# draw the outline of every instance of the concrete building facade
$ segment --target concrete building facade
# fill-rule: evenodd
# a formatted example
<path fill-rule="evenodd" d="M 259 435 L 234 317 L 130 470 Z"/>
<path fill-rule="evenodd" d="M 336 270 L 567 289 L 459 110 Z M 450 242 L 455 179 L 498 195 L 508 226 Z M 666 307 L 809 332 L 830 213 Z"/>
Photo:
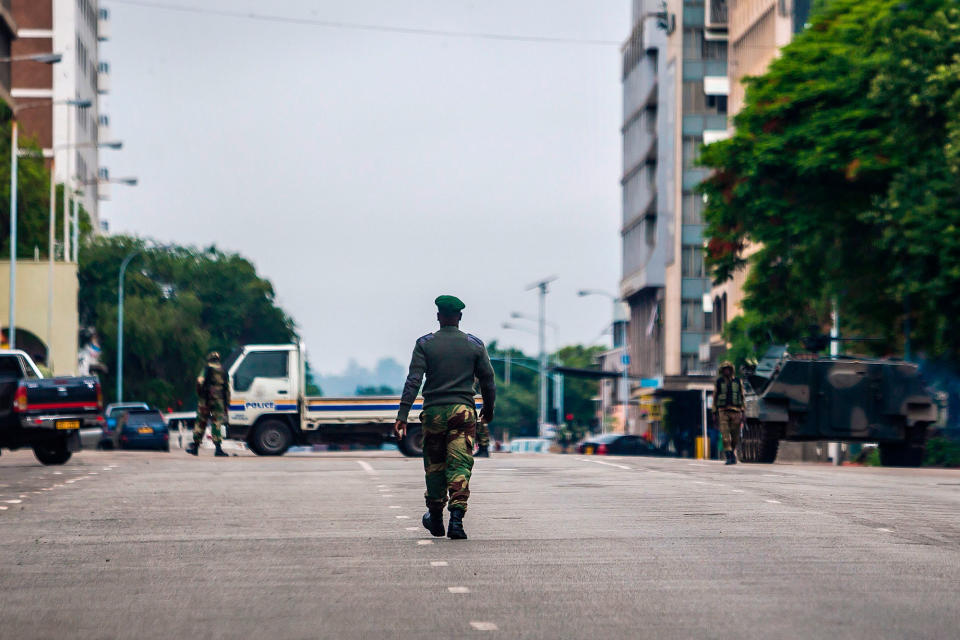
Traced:
<path fill-rule="evenodd" d="M 11 12 L 19 27 L 17 39 L 13 47 L 13 56 L 55 52 L 63 55 L 62 61 L 54 66 L 25 61 L 13 62 L 11 96 L 21 104 L 30 104 L 32 108 L 23 110 L 20 118 L 23 136 L 37 139 L 46 158 L 54 160 L 55 176 L 58 183 L 70 182 L 82 205 L 91 216 L 95 229 L 100 229 L 98 187 L 100 172 L 98 148 L 100 116 L 100 98 L 109 87 L 109 69 L 99 58 L 99 44 L 106 32 L 108 15 L 98 7 L 98 0 L 10 0 Z M 67 100 L 89 100 L 93 105 L 82 109 L 67 105 Z"/>
<path fill-rule="evenodd" d="M 701 356 L 708 350 L 713 317 L 704 304 L 711 287 L 703 262 L 703 199 L 694 189 L 707 173 L 695 164 L 700 145 L 726 136 L 729 85 L 727 69 L 727 8 L 725 0 L 634 0 L 632 33 L 622 48 L 624 101 L 622 192 L 623 196 L 621 297 L 630 305 L 630 328 L 631 376 L 668 379 L 682 385 L 685 377 L 712 373 L 713 363 Z"/>

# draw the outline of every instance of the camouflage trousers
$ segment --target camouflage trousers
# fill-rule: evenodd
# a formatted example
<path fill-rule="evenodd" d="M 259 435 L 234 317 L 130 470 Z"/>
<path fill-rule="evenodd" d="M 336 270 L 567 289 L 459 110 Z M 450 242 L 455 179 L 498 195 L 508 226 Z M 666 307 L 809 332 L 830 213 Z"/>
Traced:
<path fill-rule="evenodd" d="M 737 448 L 740 441 L 740 427 L 742 415 L 741 411 L 734 409 L 724 409 L 718 409 L 717 415 L 718 421 L 718 428 L 722 438 L 724 451 L 731 451 Z"/>
<path fill-rule="evenodd" d="M 421 419 L 424 436 L 424 463 L 426 486 L 425 498 L 428 509 L 442 509 L 449 495 L 449 508 L 466 510 L 469 496 L 469 485 L 473 464 L 473 454 L 477 425 L 477 415 L 474 407 L 464 404 L 448 404 L 428 407 L 422 412 Z"/>
<path fill-rule="evenodd" d="M 477 444 L 481 447 L 489 447 L 490 443 L 490 431 L 487 423 L 483 421 L 478 421 L 476 428 L 476 434 Z"/>
<path fill-rule="evenodd" d="M 193 431 L 193 440 L 198 445 L 202 442 L 208 424 L 211 429 L 212 441 L 219 444 L 222 440 L 222 427 L 226 420 L 225 408 L 222 401 L 216 400 L 210 403 L 201 400 L 198 404 L 197 411 L 197 417 Z"/>

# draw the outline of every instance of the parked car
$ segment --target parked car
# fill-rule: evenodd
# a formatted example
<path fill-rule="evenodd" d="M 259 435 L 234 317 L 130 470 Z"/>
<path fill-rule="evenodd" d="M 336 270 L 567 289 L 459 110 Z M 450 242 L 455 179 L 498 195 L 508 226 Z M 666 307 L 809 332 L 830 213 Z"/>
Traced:
<path fill-rule="evenodd" d="M 149 404 L 142 402 L 122 402 L 108 404 L 104 410 L 103 419 L 103 427 L 97 437 L 97 442 L 96 447 L 99 449 L 113 449 L 116 439 L 115 431 L 117 423 L 122 414 L 130 410 L 150 410 Z"/>
<path fill-rule="evenodd" d="M 169 431 L 161 413 L 154 409 L 138 409 L 127 409 L 118 417 L 115 429 L 114 440 L 115 445 L 121 449 L 146 448 L 166 451 L 170 450 Z"/>
<path fill-rule="evenodd" d="M 80 446 L 79 431 L 85 427 L 95 427 L 101 422 L 102 396 L 100 384 L 96 377 L 60 377 L 45 378 L 25 351 L 0 349 L 0 447 L 12 449 L 31 447 L 40 462 L 47 465 L 63 465 Z"/>
<path fill-rule="evenodd" d="M 594 454 L 599 455 L 633 455 L 662 456 L 662 452 L 649 442 L 638 435 L 614 434 L 593 435 L 579 443 L 577 447 L 578 453 L 588 455 Z"/>
<path fill-rule="evenodd" d="M 518 438 L 510 441 L 510 453 L 548 453 L 550 445 L 552 441 L 545 438 Z"/>

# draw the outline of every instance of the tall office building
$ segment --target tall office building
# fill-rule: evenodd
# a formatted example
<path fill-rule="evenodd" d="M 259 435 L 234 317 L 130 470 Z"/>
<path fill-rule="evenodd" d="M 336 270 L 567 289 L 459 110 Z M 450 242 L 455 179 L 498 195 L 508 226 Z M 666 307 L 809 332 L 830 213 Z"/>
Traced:
<path fill-rule="evenodd" d="M 98 59 L 99 42 L 106 37 L 108 13 L 98 8 L 98 0 L 9 0 L 12 15 L 19 28 L 12 50 L 14 56 L 54 52 L 63 55 L 62 61 L 54 66 L 26 61 L 14 62 L 12 66 L 12 98 L 23 105 L 30 104 L 31 108 L 22 110 L 20 119 L 24 137 L 36 137 L 46 157 L 55 159 L 56 182 L 69 182 L 73 190 L 78 193 L 83 207 L 90 213 L 95 229 L 99 228 L 98 202 L 99 162 L 98 145 L 99 109 L 100 97 L 108 90 L 109 72 L 107 65 Z M 65 103 L 70 100 L 90 101 L 91 107 L 78 108 Z"/>
<path fill-rule="evenodd" d="M 790 42 L 794 35 L 804 29 L 810 14 L 812 0 L 730 0 L 729 15 L 729 69 L 730 97 L 729 104 L 731 116 L 735 114 L 743 107 L 745 94 L 744 77 L 762 75 L 770 64 L 779 54 L 781 48 Z M 727 322 L 742 313 L 743 288 L 747 275 L 747 268 L 736 271 L 730 280 L 712 288 L 711 294 L 713 310 L 711 332 L 711 343 L 714 354 L 723 350 L 727 347 L 722 332 Z M 748 256 L 755 252 L 757 247 L 748 245 L 744 253 Z"/>
<path fill-rule="evenodd" d="M 703 201 L 694 188 L 707 174 L 695 164 L 700 145 L 726 136 L 729 83 L 727 73 L 727 9 L 726 0 L 634 0 L 632 33 L 623 47 L 623 93 L 624 97 L 622 198 L 623 202 L 621 295 L 631 309 L 629 342 L 632 375 L 663 378 L 665 387 L 686 388 L 687 379 L 713 371 L 708 348 L 713 315 L 705 310 L 705 295 L 711 291 L 703 260 Z"/>
<path fill-rule="evenodd" d="M 12 13 L 10 0 L 0 0 L 0 58 L 10 58 L 12 43 L 17 38 L 17 25 Z M 9 104 L 13 101 L 10 94 L 11 86 L 11 67 L 9 62 L 0 63 L 0 99 Z"/>

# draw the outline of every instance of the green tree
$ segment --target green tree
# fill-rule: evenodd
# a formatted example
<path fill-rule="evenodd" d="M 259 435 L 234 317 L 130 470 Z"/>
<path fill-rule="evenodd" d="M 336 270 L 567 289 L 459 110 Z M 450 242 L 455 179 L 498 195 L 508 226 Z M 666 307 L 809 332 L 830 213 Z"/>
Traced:
<path fill-rule="evenodd" d="M 707 196 L 707 260 L 716 281 L 722 282 L 747 263 L 743 252 L 751 242 L 760 248 L 750 259 L 743 319 L 729 325 L 727 338 L 741 350 L 761 350 L 767 343 L 796 341 L 812 327 L 827 328 L 832 299 L 838 299 L 845 333 L 881 338 L 855 348 L 882 353 L 902 351 L 906 321 L 910 320 L 914 345 L 931 356 L 960 356 L 960 333 L 947 330 L 948 322 L 960 313 L 960 299 L 955 295 L 960 279 L 960 34 L 960 9 L 949 0 L 835 0 L 828 2 L 762 76 L 749 80 L 744 109 L 734 118 L 735 136 L 705 147 L 700 162 L 716 171 L 700 188 Z"/>
<path fill-rule="evenodd" d="M 396 394 L 396 390 L 389 386 L 385 385 L 381 385 L 361 386 L 363 385 L 357 387 L 356 391 L 356 395 L 361 396 L 387 396 Z"/>
<path fill-rule="evenodd" d="M 216 349 L 225 355 L 238 346 L 251 343 L 286 343 L 296 340 L 292 320 L 276 305 L 273 289 L 269 282 L 258 276 L 252 264 L 241 256 L 222 252 L 212 247 L 202 250 L 185 247 L 151 247 L 140 239 L 123 236 L 95 237 L 81 248 L 79 279 L 79 310 L 82 325 L 96 328 L 101 338 L 103 364 L 110 368 L 103 378 L 108 399 L 114 391 L 117 335 L 117 275 L 123 258 L 136 250 L 142 252 L 130 262 L 125 281 L 124 381 L 125 397 L 141 399 L 164 408 L 193 407 L 195 402 L 195 380 L 206 352 Z"/>

